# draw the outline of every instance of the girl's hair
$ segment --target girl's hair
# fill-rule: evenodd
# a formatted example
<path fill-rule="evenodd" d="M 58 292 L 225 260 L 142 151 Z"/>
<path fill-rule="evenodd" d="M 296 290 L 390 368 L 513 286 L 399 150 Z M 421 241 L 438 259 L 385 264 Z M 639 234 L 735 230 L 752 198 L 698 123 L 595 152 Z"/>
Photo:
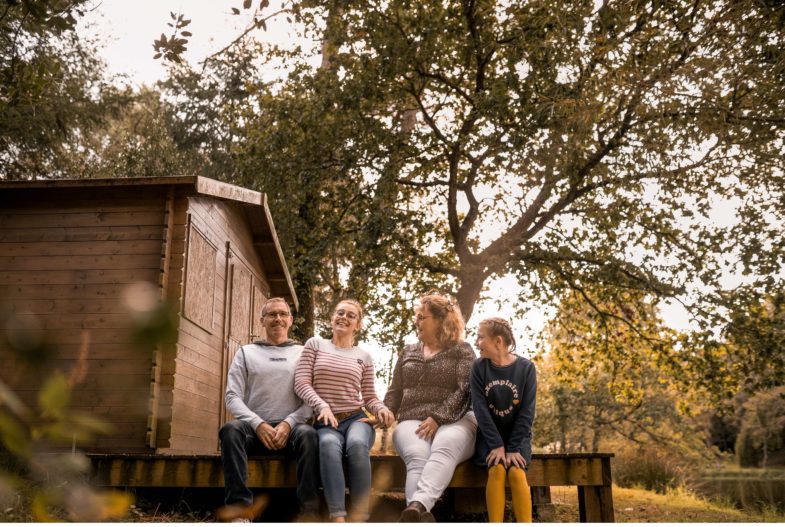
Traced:
<path fill-rule="evenodd" d="M 360 302 L 354 299 L 349 298 L 345 299 L 342 299 L 336 304 L 333 313 L 334 315 L 337 310 L 339 305 L 342 304 L 349 304 L 357 308 L 358 312 L 358 331 L 362 329 L 363 325 L 364 311 L 363 307 Z"/>
<path fill-rule="evenodd" d="M 465 323 L 458 305 L 450 300 L 447 296 L 435 291 L 431 291 L 419 298 L 419 302 L 422 307 L 427 307 L 431 315 L 439 321 L 437 332 L 437 340 L 441 346 L 446 347 L 458 344 L 464 340 L 465 334 Z"/>
<path fill-rule="evenodd" d="M 491 337 L 495 337 L 500 336 L 509 348 L 510 352 L 514 352 L 516 348 L 516 344 L 510 324 L 504 319 L 496 317 L 490 317 L 482 320 L 478 325 L 485 327 Z"/>

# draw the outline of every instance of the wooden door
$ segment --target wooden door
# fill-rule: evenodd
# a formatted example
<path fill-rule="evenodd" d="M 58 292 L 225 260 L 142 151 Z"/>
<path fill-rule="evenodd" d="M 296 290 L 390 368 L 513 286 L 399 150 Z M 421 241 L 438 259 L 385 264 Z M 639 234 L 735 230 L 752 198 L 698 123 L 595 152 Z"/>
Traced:
<path fill-rule="evenodd" d="M 234 417 L 226 410 L 224 399 L 229 368 L 239 347 L 251 341 L 252 293 L 252 275 L 247 266 L 238 258 L 232 255 L 230 247 L 227 251 L 228 267 L 228 285 L 226 298 L 225 321 L 225 341 L 222 365 L 222 372 L 220 422 L 221 426 Z"/>

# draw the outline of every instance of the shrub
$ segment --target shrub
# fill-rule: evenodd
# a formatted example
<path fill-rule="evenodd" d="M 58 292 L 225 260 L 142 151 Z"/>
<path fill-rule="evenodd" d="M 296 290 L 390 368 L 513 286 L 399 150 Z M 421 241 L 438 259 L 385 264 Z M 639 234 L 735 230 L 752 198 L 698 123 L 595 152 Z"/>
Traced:
<path fill-rule="evenodd" d="M 741 467 L 758 467 L 762 458 L 762 453 L 760 449 L 755 446 L 753 438 L 748 428 L 744 427 L 738 435 L 735 446 L 735 455 L 737 463 Z"/>
<path fill-rule="evenodd" d="M 639 447 L 622 447 L 616 450 L 612 463 L 613 481 L 621 487 L 638 487 L 664 494 L 667 490 L 681 486 L 685 483 L 684 470 L 680 464 L 680 460 L 674 457 L 671 453 L 649 446 Z"/>

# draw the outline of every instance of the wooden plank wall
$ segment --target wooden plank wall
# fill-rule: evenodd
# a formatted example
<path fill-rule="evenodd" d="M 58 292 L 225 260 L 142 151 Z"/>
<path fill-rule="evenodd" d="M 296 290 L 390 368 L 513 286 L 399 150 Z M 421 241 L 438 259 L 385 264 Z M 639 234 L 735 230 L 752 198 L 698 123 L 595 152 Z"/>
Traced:
<path fill-rule="evenodd" d="M 152 350 L 139 350 L 132 345 L 129 333 L 132 322 L 121 299 L 127 285 L 143 280 L 158 284 L 161 267 L 165 199 L 160 189 L 118 188 L 61 189 L 4 189 L 0 197 L 0 315 L 11 313 L 23 320 L 38 320 L 43 328 L 45 337 L 56 346 L 57 355 L 46 367 L 46 371 L 58 369 L 67 374 L 77 365 L 82 347 L 86 346 L 85 379 L 74 387 L 73 409 L 99 417 L 115 426 L 115 434 L 79 446 L 93 451 L 148 452 L 146 440 Z M 43 375 L 29 370 L 23 372 L 10 350 L 0 346 L 0 378 L 17 392 L 28 405 L 35 407 L 37 394 Z M 0 342 L 5 342 L 7 328 L 0 326 Z"/>
<path fill-rule="evenodd" d="M 164 247 L 161 265 L 161 278 L 162 296 L 172 307 L 180 311 L 181 303 L 184 260 L 186 242 L 188 197 L 172 188 L 167 192 L 164 219 Z M 173 378 L 177 353 L 177 340 L 171 342 L 159 343 L 154 352 L 149 396 L 150 408 L 148 419 L 147 443 L 151 448 L 162 449 L 168 448 L 171 433 L 172 399 L 174 385 Z"/>
<path fill-rule="evenodd" d="M 171 429 L 167 432 L 168 446 L 159 445 L 159 453 L 213 453 L 217 451 L 218 441 L 217 434 L 221 423 L 226 359 L 236 351 L 225 344 L 228 340 L 229 311 L 227 273 L 231 274 L 235 263 L 249 270 L 252 278 L 243 288 L 250 304 L 254 287 L 259 288 L 264 295 L 269 295 L 269 285 L 264 279 L 264 271 L 253 244 L 252 234 L 241 206 L 207 197 L 189 197 L 188 214 L 185 237 L 193 245 L 194 251 L 187 244 L 183 260 L 184 274 L 179 335 L 173 371 L 165 371 L 162 377 L 162 385 L 170 381 L 173 387 L 171 403 Z M 241 342 L 246 343 L 250 340 L 252 317 L 239 323 L 246 328 Z M 213 270 L 203 262 L 206 257 L 214 260 Z M 205 284 L 212 284 L 211 294 L 204 290 Z M 177 273 L 173 258 L 173 277 Z M 188 302 L 196 302 L 199 306 L 190 306 Z M 227 263 L 227 241 L 230 257 Z M 204 312 L 211 306 L 213 313 Z"/>

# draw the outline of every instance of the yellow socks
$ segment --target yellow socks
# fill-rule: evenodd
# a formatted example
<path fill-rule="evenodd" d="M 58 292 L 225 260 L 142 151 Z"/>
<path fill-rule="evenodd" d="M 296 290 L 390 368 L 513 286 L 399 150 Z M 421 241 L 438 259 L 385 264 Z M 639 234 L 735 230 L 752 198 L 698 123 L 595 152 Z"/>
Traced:
<path fill-rule="evenodd" d="M 522 523 L 532 523 L 532 504 L 530 488 L 527 480 L 525 471 L 517 467 L 510 467 L 508 474 L 510 482 L 512 501 L 512 505 L 516 521 Z"/>
<path fill-rule="evenodd" d="M 498 464 L 488 469 L 488 476 L 486 488 L 486 500 L 489 522 L 496 523 L 503 522 L 504 517 L 505 499 L 505 489 L 506 469 L 502 464 Z"/>
<path fill-rule="evenodd" d="M 532 522 L 532 506 L 531 495 L 525 471 L 516 467 L 511 467 L 508 472 L 503 465 L 497 464 L 489 469 L 486 490 L 486 500 L 489 522 L 496 523 L 504 522 L 505 494 L 505 479 L 509 474 L 513 510 L 517 522 Z"/>

